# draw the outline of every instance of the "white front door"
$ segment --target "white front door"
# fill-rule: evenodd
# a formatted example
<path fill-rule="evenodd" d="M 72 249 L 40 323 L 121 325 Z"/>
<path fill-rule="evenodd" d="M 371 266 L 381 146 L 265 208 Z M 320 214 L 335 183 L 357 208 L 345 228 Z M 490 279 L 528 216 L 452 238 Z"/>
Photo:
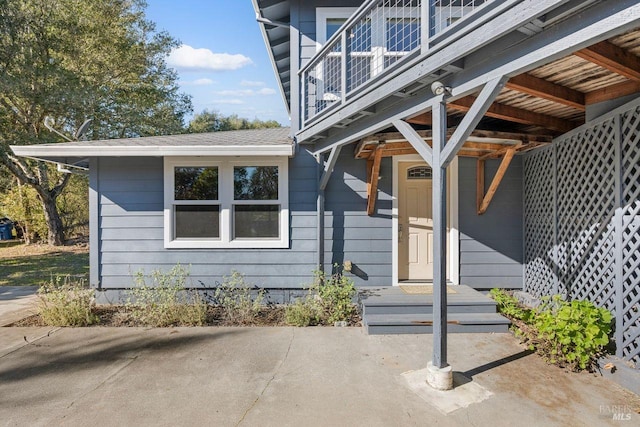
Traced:
<path fill-rule="evenodd" d="M 432 208 L 432 189 L 431 170 L 425 162 L 400 162 L 398 169 L 398 280 L 423 281 L 433 281 L 433 231 Z"/>

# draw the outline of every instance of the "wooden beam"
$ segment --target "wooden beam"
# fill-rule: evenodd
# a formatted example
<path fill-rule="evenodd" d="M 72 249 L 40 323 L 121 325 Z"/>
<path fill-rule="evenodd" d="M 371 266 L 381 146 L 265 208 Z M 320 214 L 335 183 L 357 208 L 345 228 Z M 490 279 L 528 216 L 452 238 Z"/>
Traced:
<path fill-rule="evenodd" d="M 477 211 L 479 212 L 484 198 L 485 174 L 485 160 L 479 159 L 477 160 L 476 181 L 476 203 Z"/>
<path fill-rule="evenodd" d="M 425 125 L 431 125 L 432 123 L 432 115 L 430 111 L 418 115 L 408 119 L 406 119 L 407 122 L 412 124 Z"/>
<path fill-rule="evenodd" d="M 373 161 L 371 166 L 370 185 L 368 188 L 369 190 L 367 208 L 367 212 L 369 216 L 373 215 L 375 208 L 377 193 L 379 174 L 380 167 L 382 155 L 384 144 L 380 144 L 382 145 L 378 146 L 373 157 Z"/>
<path fill-rule="evenodd" d="M 640 58 L 632 53 L 621 48 L 607 41 L 603 41 L 595 44 L 587 48 L 575 52 L 574 55 L 598 65 L 620 75 L 632 80 L 640 81 Z"/>
<path fill-rule="evenodd" d="M 486 116 L 523 124 L 539 126 L 548 129 L 558 131 L 564 133 L 569 131 L 579 126 L 579 123 L 574 122 L 547 115 L 526 110 L 519 108 L 497 103 L 495 103 L 488 108 L 485 114 Z M 472 95 L 450 102 L 451 107 L 462 111 L 466 111 L 470 109 L 475 99 Z"/>
<path fill-rule="evenodd" d="M 640 82 L 634 81 L 627 81 L 586 93 L 585 96 L 585 101 L 587 105 L 610 100 L 640 92 Z"/>
<path fill-rule="evenodd" d="M 585 109 L 585 96 L 582 92 L 568 88 L 528 74 L 523 74 L 510 78 L 505 86 L 509 89 L 524 93 L 584 111 Z"/>
<path fill-rule="evenodd" d="M 516 152 L 516 148 L 514 147 L 507 150 L 505 155 L 487 191 L 482 200 L 481 204 L 478 209 L 478 215 L 481 215 L 485 213 L 495 194 L 499 185 L 501 182 L 508 168 L 508 167 Z M 479 160 L 483 163 L 482 174 L 484 175 L 484 160 Z M 484 189 L 484 176 L 482 178 L 482 189 Z"/>

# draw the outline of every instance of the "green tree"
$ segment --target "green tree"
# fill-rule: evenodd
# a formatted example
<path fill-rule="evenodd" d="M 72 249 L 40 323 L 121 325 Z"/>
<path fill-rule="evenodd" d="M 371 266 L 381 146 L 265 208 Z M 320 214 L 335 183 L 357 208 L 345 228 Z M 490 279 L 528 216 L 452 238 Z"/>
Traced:
<path fill-rule="evenodd" d="M 188 133 L 201 133 L 222 131 L 267 128 L 276 128 L 281 127 L 280 123 L 274 120 L 263 121 L 258 119 L 250 120 L 242 118 L 235 114 L 225 116 L 218 111 L 205 109 L 200 113 L 195 115 L 188 125 L 187 130 Z"/>
<path fill-rule="evenodd" d="M 8 146 L 13 145 L 60 142 L 61 138 L 45 129 L 43 124 L 45 117 L 50 117 L 56 129 L 71 135 L 87 117 L 94 120 L 87 137 L 95 139 L 152 135 L 183 132 L 184 116 L 192 111 L 190 98 L 178 92 L 177 74 L 166 66 L 165 57 L 179 43 L 165 32 L 157 32 L 154 24 L 144 17 L 144 0 L 0 0 L 0 163 L 22 183 L 34 189 L 42 205 L 47 226 L 47 239 L 50 244 L 58 245 L 64 243 L 63 222 L 58 211 L 56 200 L 69 181 L 70 174 L 60 173 L 50 165 L 13 156 Z"/>

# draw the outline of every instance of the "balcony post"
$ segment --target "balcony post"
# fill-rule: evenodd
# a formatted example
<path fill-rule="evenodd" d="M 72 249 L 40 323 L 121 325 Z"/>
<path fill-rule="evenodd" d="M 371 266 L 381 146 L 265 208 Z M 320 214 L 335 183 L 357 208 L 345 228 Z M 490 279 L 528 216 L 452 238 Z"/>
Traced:
<path fill-rule="evenodd" d="M 346 101 L 347 85 L 347 79 L 348 75 L 347 70 L 348 61 L 347 42 L 348 40 L 347 35 L 347 31 L 343 31 L 341 35 L 341 80 L 340 84 L 341 90 L 341 101 L 343 105 Z"/>
<path fill-rule="evenodd" d="M 421 42 L 421 52 L 422 54 L 426 53 L 429 49 L 429 39 L 433 34 L 434 30 L 432 27 L 434 12 L 434 8 L 432 0 L 421 0 L 420 20 Z"/>

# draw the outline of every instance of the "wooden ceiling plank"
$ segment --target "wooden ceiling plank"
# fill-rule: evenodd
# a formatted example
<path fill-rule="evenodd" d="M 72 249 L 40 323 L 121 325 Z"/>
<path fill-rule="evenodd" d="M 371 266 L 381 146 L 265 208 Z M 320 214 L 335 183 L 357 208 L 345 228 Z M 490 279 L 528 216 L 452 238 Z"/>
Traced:
<path fill-rule="evenodd" d="M 406 119 L 407 122 L 412 124 L 423 125 L 431 125 L 432 123 L 432 117 L 431 112 L 426 112 L 408 119 Z"/>
<path fill-rule="evenodd" d="M 563 133 L 572 130 L 580 124 L 571 121 L 514 107 L 503 104 L 493 103 L 489 108 L 485 114 L 487 116 L 504 120 L 523 124 L 539 126 L 548 129 L 558 131 Z M 464 111 L 467 111 L 473 103 L 475 97 L 471 96 L 467 96 L 450 102 L 451 107 Z"/>
<path fill-rule="evenodd" d="M 585 97 L 583 93 L 558 84 L 553 83 L 543 79 L 527 74 L 523 74 L 510 78 L 505 86 L 509 89 L 544 99 L 584 111 L 585 109 Z"/>
<path fill-rule="evenodd" d="M 637 56 L 607 41 L 604 41 L 578 51 L 574 53 L 574 55 L 598 65 L 611 71 L 624 76 L 630 80 L 640 81 L 640 57 Z"/>
<path fill-rule="evenodd" d="M 634 81 L 627 81 L 589 92 L 585 94 L 585 103 L 589 105 L 600 102 L 606 101 L 617 98 L 640 92 L 640 82 Z"/>

